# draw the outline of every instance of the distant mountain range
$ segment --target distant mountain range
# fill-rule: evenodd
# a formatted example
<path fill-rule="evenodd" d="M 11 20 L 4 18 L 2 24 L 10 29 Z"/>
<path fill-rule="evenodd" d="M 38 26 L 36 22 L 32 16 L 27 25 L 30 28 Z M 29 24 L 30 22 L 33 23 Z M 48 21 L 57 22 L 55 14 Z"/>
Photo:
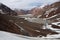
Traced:
<path fill-rule="evenodd" d="M 60 11 L 60 2 L 56 2 L 54 3 L 49 5 L 49 4 L 44 5 L 37 7 L 34 8 L 30 10 L 24 11 L 26 10 L 15 10 L 19 16 L 21 13 L 22 15 L 25 14 L 31 14 L 36 17 L 40 15 L 41 15 L 42 18 L 47 18 L 57 14 L 58 13 L 59 15 Z"/>
<path fill-rule="evenodd" d="M 21 10 L 15 9 L 14 11 L 18 14 L 16 15 L 21 15 L 30 14 L 29 11 L 30 10 L 25 10 L 19 9 Z"/>
<path fill-rule="evenodd" d="M 38 16 L 41 18 L 50 18 L 58 14 L 60 14 L 60 0 L 59 2 L 55 2 L 55 3 L 49 5 L 47 4 L 42 6 L 36 7 L 30 10 L 21 10 L 23 9 L 19 10 L 18 9 L 12 10 L 8 7 L 1 3 L 0 4 L 0 11 L 2 11 L 7 14 L 10 15 L 20 15 L 31 14 L 35 17 L 37 17 Z M 39 16 L 39 15 L 40 15 L 42 16 Z"/>
<path fill-rule="evenodd" d="M 32 14 L 33 16 L 34 17 L 45 18 L 55 21 L 60 21 L 60 1 L 58 2 L 56 2 L 51 4 L 47 4 L 37 7 L 34 8 L 30 10 L 15 10 L 15 13 L 16 11 L 18 15 L 19 15 Z"/>

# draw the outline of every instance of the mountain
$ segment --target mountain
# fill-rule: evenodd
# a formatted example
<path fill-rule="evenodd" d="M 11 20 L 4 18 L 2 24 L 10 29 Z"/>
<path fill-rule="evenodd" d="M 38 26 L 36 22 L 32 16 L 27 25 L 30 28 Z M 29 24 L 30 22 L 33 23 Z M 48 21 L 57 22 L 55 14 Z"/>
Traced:
<path fill-rule="evenodd" d="M 29 11 L 30 10 L 25 10 L 19 9 L 21 10 L 16 9 L 14 10 L 17 14 L 18 15 L 30 14 Z"/>
<path fill-rule="evenodd" d="M 30 13 L 35 16 L 39 15 L 40 13 L 40 16 L 43 12 L 41 11 L 44 11 L 40 8 L 32 8 L 34 9 L 30 10 Z"/>
<path fill-rule="evenodd" d="M 5 5 L 1 3 L 0 4 L 0 12 L 2 12 L 2 14 L 13 15 L 17 15 L 17 13 Z"/>
<path fill-rule="evenodd" d="M 38 7 L 36 7 L 30 10 L 31 14 L 35 16 L 36 17 L 40 15 L 43 15 L 44 14 L 46 10 L 48 10 L 47 6 L 48 8 L 49 6 L 50 5 L 46 4 Z"/>
<path fill-rule="evenodd" d="M 45 12 L 41 17 L 48 17 L 46 18 L 51 17 L 55 15 L 60 14 L 60 2 L 58 2 L 51 4 L 48 8 L 47 6 L 48 10 L 46 11 Z"/>
<path fill-rule="evenodd" d="M 58 2 L 57 2 L 50 4 L 43 5 L 39 7 L 36 7 L 31 10 L 31 13 L 36 17 L 40 15 L 41 15 L 41 18 L 45 18 L 47 17 L 45 16 L 50 17 L 52 16 L 60 13 L 60 1 Z"/>

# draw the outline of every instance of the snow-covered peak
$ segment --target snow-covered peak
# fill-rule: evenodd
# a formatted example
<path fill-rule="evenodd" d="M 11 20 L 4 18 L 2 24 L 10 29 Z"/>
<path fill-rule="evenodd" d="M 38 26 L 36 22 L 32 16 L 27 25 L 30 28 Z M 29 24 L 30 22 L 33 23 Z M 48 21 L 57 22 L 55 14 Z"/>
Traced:
<path fill-rule="evenodd" d="M 59 2 L 60 0 L 54 0 L 54 2 L 49 3 L 45 3 L 38 7 L 38 8 L 42 8 L 48 5 L 50 5 L 56 2 Z"/>
<path fill-rule="evenodd" d="M 43 4 L 43 5 L 38 8 L 42 8 L 48 5 L 49 4 Z"/>

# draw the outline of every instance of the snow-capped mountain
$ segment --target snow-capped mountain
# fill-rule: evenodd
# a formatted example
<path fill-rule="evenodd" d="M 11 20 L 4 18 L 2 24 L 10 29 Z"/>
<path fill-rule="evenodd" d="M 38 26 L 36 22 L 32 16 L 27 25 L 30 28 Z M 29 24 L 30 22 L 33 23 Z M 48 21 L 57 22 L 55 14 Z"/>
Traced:
<path fill-rule="evenodd" d="M 8 7 L 5 5 L 1 3 L 0 4 L 0 13 L 10 15 L 17 15 L 17 13 L 16 12 L 12 10 Z"/>
<path fill-rule="evenodd" d="M 37 17 L 37 16 L 41 15 L 41 18 L 47 18 L 55 15 L 60 13 L 60 1 L 58 2 L 56 2 L 52 4 L 49 4 L 43 5 L 39 7 L 33 8 L 31 12 L 33 15 Z"/>
<path fill-rule="evenodd" d="M 42 17 L 46 17 L 47 18 L 51 17 L 55 15 L 59 15 L 60 13 L 60 2 L 57 2 L 52 4 L 48 7 L 46 7 L 50 9 L 46 10 L 46 11 L 42 16 Z"/>

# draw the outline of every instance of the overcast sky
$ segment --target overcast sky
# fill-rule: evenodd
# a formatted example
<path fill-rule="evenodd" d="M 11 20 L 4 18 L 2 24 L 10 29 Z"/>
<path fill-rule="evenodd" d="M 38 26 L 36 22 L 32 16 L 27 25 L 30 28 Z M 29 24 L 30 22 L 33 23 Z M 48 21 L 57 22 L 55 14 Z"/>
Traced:
<path fill-rule="evenodd" d="M 29 9 L 33 8 L 37 6 L 39 6 L 43 4 L 49 4 L 58 0 L 0 0 L 0 3 L 2 3 L 6 5 L 12 9 L 16 8 L 21 9 Z"/>

